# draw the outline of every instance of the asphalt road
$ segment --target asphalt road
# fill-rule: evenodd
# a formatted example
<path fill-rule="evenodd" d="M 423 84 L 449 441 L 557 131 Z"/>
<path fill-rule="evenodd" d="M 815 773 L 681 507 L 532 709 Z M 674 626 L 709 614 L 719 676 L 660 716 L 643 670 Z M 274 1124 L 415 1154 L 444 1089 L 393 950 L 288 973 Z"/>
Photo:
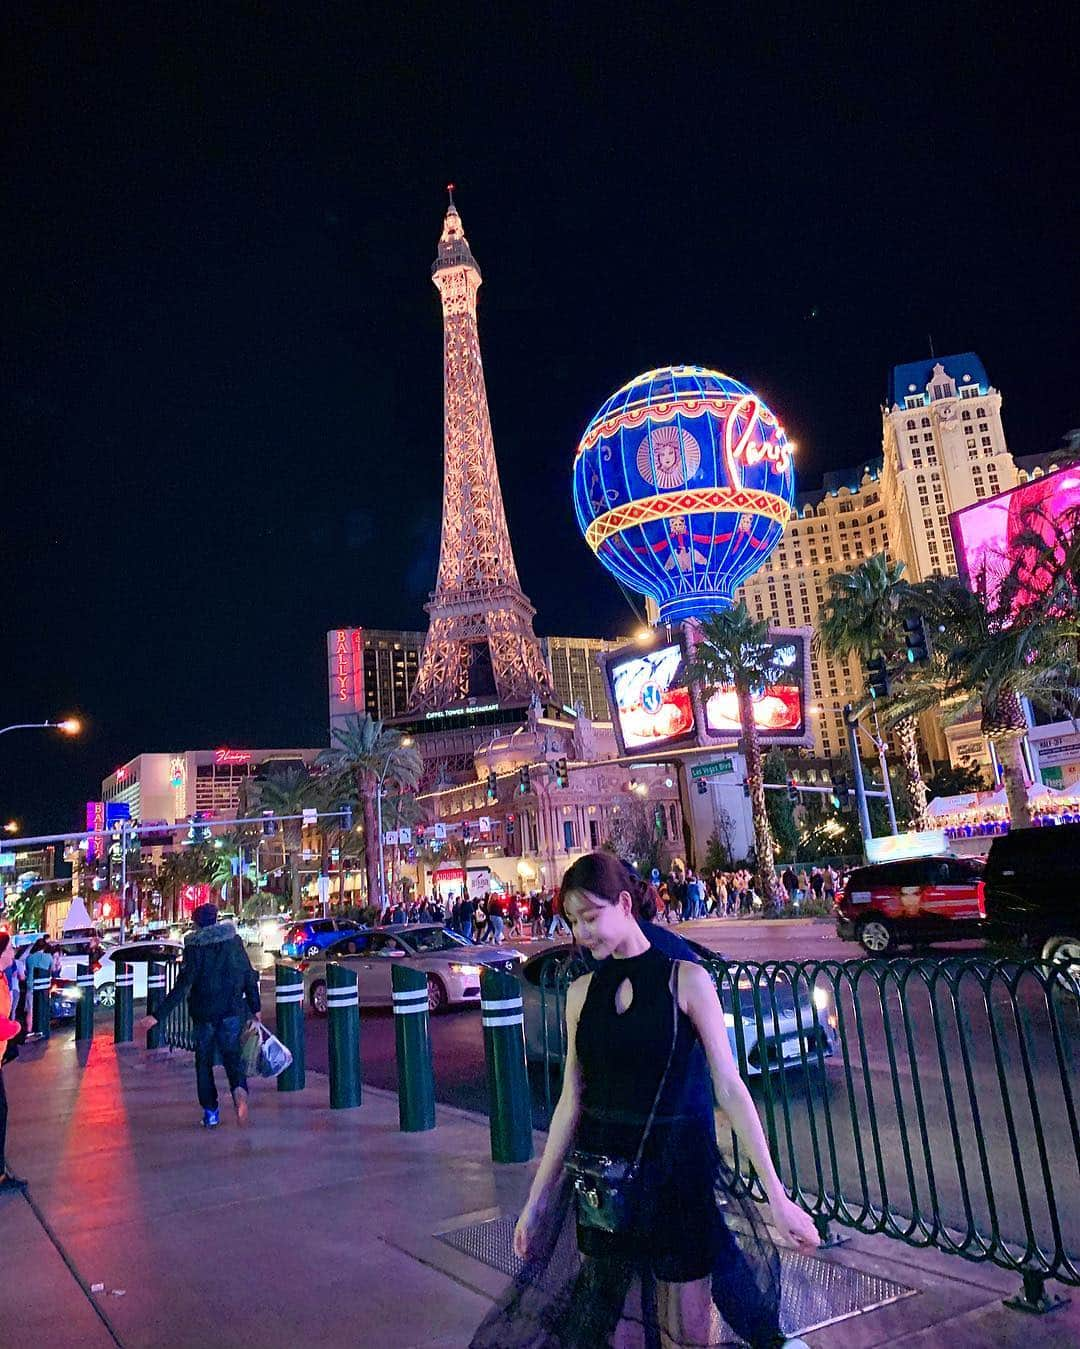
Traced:
<path fill-rule="evenodd" d="M 1072 999 L 1056 999 L 1052 1016 L 1043 990 L 1032 980 L 1018 982 L 1015 1003 L 1001 981 L 950 983 L 958 957 L 980 954 L 974 942 L 939 947 L 909 963 L 905 1017 L 897 992 L 897 962 L 881 987 L 865 972 L 854 986 L 843 968 L 863 954 L 854 944 L 840 942 L 830 924 L 706 919 L 677 929 L 735 961 L 814 961 L 840 979 L 838 1003 L 848 1048 L 827 1061 L 823 1074 L 799 1069 L 754 1080 L 750 1086 L 775 1143 L 784 1176 L 800 1182 L 808 1194 L 840 1192 L 852 1213 L 879 1212 L 887 1205 L 903 1216 L 899 1226 L 916 1233 L 918 1215 L 938 1211 L 956 1233 L 990 1232 L 994 1212 L 1002 1234 L 1023 1248 L 1028 1225 L 1043 1249 L 1052 1250 L 1057 1239 L 1048 1189 L 1056 1195 L 1061 1244 L 1080 1257 L 1080 1163 L 1069 1105 L 1080 1081 L 1080 1016 Z M 431 1019 L 436 1098 L 446 1104 L 486 1114 L 488 1099 L 479 1010 L 471 1007 Z M 393 1013 L 369 1008 L 362 1013 L 361 1050 L 364 1082 L 392 1090 L 397 1089 Z M 530 1068 L 534 1125 L 543 1130 L 559 1083 Z M 307 1063 L 314 1070 L 327 1070 L 326 1023 L 307 1016 Z M 528 953 L 544 944 L 515 944 Z"/>

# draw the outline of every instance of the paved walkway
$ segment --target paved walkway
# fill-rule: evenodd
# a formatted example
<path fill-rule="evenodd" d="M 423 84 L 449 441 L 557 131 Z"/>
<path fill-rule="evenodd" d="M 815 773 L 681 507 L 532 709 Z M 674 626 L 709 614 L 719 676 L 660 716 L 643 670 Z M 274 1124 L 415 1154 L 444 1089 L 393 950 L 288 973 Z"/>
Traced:
<path fill-rule="evenodd" d="M 27 1195 L 0 1195 L 0 1230 L 4 1232 L 2 1343 L 59 1349 L 122 1345 L 127 1349 L 202 1349 L 206 1346 L 357 1346 L 366 1349 L 462 1349 L 505 1277 L 438 1239 L 437 1234 L 518 1210 L 532 1168 L 491 1165 L 486 1119 L 441 1107 L 435 1132 L 401 1135 L 394 1095 L 369 1089 L 358 1111 L 330 1111 L 325 1077 L 311 1073 L 303 1093 L 279 1094 L 272 1083 L 254 1083 L 251 1128 L 241 1132 L 227 1111 L 217 1132 L 200 1129 L 189 1054 L 153 1056 L 132 1048 L 116 1050 L 101 1032 L 87 1056 L 65 1034 L 27 1050 L 4 1071 L 10 1103 L 9 1159 L 29 1184 Z M 813 1346 L 1026 1346 L 1080 1344 L 1080 1296 L 1065 1310 L 1040 1319 L 1007 1311 L 1000 1298 L 1015 1291 L 1015 1279 L 953 1259 L 917 1253 L 894 1241 L 858 1237 L 822 1258 L 917 1289 L 917 1294 L 808 1335 Z"/>

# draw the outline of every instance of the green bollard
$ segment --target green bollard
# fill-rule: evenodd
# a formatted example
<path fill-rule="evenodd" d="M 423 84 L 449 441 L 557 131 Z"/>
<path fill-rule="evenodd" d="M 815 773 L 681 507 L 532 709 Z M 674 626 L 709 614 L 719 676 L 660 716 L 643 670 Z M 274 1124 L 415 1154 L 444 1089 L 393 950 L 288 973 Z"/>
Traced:
<path fill-rule="evenodd" d="M 430 1035 L 427 978 L 422 972 L 395 964 L 391 971 L 398 1079 L 400 1131 L 421 1132 L 435 1128 L 434 1084 Z"/>
<path fill-rule="evenodd" d="M 305 1085 L 305 1067 L 304 980 L 302 971 L 288 965 L 276 964 L 276 1034 L 294 1056 L 291 1065 L 277 1077 L 277 1090 L 283 1092 L 302 1090 Z"/>
<path fill-rule="evenodd" d="M 513 975 L 485 969 L 481 976 L 481 1008 L 490 1110 L 490 1129 L 492 1160 L 501 1164 L 529 1161 L 533 1155 L 531 1098 L 527 1069 L 523 1023 L 523 1003 L 520 985 Z"/>
<path fill-rule="evenodd" d="M 34 1033 L 44 1039 L 49 1038 L 51 1029 L 51 996 L 52 974 L 50 970 L 43 971 L 39 969 L 34 972 L 33 990 L 32 1021 Z"/>
<path fill-rule="evenodd" d="M 94 989 L 94 975 L 88 965 L 78 965 L 76 971 L 76 984 L 79 994 L 76 1009 L 75 1042 L 92 1040 L 94 1032 L 94 1012 L 95 1008 Z"/>
<path fill-rule="evenodd" d="M 158 1008 L 165 999 L 166 969 L 163 962 L 151 962 L 148 967 L 146 1010 L 147 1016 L 156 1016 Z M 146 1047 L 149 1051 L 158 1049 L 163 1045 L 164 1028 L 159 1024 L 147 1030 Z"/>
<path fill-rule="evenodd" d="M 116 1044 L 133 1042 L 134 1037 L 134 971 L 130 964 L 117 961 L 115 965 L 114 1040 Z"/>
<path fill-rule="evenodd" d="M 328 1059 L 331 1109 L 355 1108 L 361 1104 L 362 1089 L 360 1053 L 360 1019 L 356 973 L 330 961 L 327 966 Z"/>

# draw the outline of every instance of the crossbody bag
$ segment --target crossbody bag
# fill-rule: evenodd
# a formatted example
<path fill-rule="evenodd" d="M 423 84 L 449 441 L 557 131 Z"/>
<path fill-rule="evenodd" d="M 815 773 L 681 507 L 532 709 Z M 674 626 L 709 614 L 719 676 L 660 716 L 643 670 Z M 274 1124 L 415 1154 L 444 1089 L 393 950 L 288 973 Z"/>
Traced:
<path fill-rule="evenodd" d="M 614 1234 L 625 1233 L 633 1224 L 636 1193 L 642 1159 L 670 1071 L 675 1051 L 678 1026 L 678 961 L 674 961 L 669 985 L 672 995 L 672 1039 L 667 1061 L 635 1156 L 632 1162 L 577 1148 L 569 1154 L 565 1166 L 574 1187 L 578 1223 L 581 1227 L 595 1229 Z"/>

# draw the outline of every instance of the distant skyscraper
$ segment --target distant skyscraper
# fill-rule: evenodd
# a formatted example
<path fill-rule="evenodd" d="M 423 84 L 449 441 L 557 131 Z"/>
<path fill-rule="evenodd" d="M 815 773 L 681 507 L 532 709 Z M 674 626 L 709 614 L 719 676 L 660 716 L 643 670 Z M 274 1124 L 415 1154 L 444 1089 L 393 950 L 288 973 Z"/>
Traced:
<path fill-rule="evenodd" d="M 328 631 L 327 642 L 330 730 L 344 724 L 348 718 L 368 714 L 379 721 L 401 716 L 406 710 L 417 677 L 425 636 L 423 632 L 361 628 L 341 628 Z"/>
<path fill-rule="evenodd" d="M 426 608 L 431 619 L 409 711 L 419 713 L 442 710 L 476 699 L 521 706 L 534 694 L 550 699 L 550 680 L 532 624 L 535 611 L 521 590 L 512 552 L 495 458 L 477 328 L 476 295 L 482 280 L 451 197 L 431 274 L 442 301 L 444 332 L 444 482 L 441 548 L 436 587 Z"/>
<path fill-rule="evenodd" d="M 600 654 L 626 644 L 624 639 L 617 641 L 579 637 L 547 637 L 540 640 L 552 676 L 556 700 L 569 708 L 580 702 L 590 720 L 605 722 L 610 720 L 611 714 L 607 699 L 604 676 L 597 659 Z"/>

